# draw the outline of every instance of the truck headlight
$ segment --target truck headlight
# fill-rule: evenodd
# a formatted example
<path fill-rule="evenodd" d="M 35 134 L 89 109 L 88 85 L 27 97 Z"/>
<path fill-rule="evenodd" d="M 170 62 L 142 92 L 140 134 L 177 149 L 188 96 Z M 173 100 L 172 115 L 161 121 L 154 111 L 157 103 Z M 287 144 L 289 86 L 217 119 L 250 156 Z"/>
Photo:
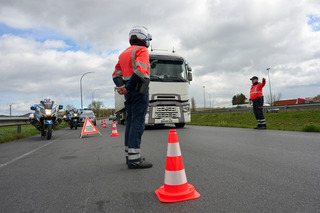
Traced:
<path fill-rule="evenodd" d="M 185 105 L 184 107 L 183 105 L 183 112 L 189 112 L 190 110 L 190 106 L 189 105 Z"/>
<path fill-rule="evenodd" d="M 45 109 L 45 113 L 47 116 L 51 116 L 52 112 L 52 110 L 50 109 Z"/>

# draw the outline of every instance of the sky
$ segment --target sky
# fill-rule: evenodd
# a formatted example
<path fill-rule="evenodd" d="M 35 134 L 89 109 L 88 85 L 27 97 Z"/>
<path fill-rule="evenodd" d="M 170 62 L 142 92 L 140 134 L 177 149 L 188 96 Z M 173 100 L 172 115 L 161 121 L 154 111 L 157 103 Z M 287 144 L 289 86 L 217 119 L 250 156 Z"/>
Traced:
<path fill-rule="evenodd" d="M 242 93 L 248 97 L 251 84 L 249 79 L 254 75 L 267 78 L 268 83 L 264 90 L 265 96 L 269 96 L 269 80 L 266 68 L 270 68 L 272 94 L 281 94 L 281 99 L 313 97 L 320 93 L 320 0 L 201 0 L 193 1 L 187 0 L 137 1 L 111 0 L 79 0 L 75 1 L 53 0 L 0 0 L 0 114 L 9 114 L 9 105 L 12 104 L 12 115 L 18 115 L 30 112 L 30 106 L 45 98 L 51 98 L 58 104 L 80 106 L 80 76 L 87 72 L 95 72 L 83 76 L 83 98 L 85 107 L 93 100 L 102 101 L 107 108 L 114 107 L 114 86 L 111 76 L 120 53 L 129 46 L 128 35 L 131 28 L 136 25 L 146 26 L 152 35 L 152 48 L 157 49 L 175 50 L 186 59 L 193 70 L 193 80 L 190 85 L 190 97 L 194 97 L 199 108 L 204 105 L 203 86 L 205 86 L 206 105 L 209 106 L 209 97 L 212 106 L 219 107 L 229 106 L 234 95 Z"/>

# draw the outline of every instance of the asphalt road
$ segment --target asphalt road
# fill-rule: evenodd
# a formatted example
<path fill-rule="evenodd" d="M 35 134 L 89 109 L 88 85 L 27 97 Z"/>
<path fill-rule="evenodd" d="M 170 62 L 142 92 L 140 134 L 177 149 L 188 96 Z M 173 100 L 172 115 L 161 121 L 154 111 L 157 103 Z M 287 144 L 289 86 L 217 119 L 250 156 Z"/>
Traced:
<path fill-rule="evenodd" d="M 106 129 L 102 129 L 99 123 L 99 128 L 103 136 L 93 135 L 79 139 L 80 129 L 76 130 L 65 129 L 54 132 L 52 140 L 41 140 L 39 135 L 0 145 L 0 213 L 67 212 L 109 212 L 217 212 L 320 212 L 320 133 L 310 133 L 275 131 L 260 131 L 248 129 L 224 128 L 190 126 L 177 130 L 188 181 L 201 195 L 200 199 L 170 204 L 161 203 L 153 192 L 163 184 L 168 133 L 169 127 L 157 129 L 149 128 L 143 136 L 142 154 L 154 164 L 154 168 L 143 170 L 128 170 L 125 164 L 123 145 L 124 127 L 118 126 L 119 137 L 108 137 L 111 133 L 111 125 Z"/>

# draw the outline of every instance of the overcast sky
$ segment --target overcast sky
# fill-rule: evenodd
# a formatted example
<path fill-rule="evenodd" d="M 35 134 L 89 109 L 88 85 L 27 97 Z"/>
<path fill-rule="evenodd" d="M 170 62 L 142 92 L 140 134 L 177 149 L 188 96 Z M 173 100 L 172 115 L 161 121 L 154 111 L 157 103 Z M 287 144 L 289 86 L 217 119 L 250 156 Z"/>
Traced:
<path fill-rule="evenodd" d="M 173 45 L 177 52 L 186 58 L 193 70 L 194 79 L 191 83 L 190 93 L 196 100 L 197 106 L 203 106 L 203 86 L 205 86 L 207 99 L 211 96 L 213 106 L 224 106 L 231 105 L 232 96 L 242 92 L 248 97 L 251 84 L 249 80 L 251 76 L 268 77 L 266 68 L 270 67 L 272 90 L 274 94 L 282 93 L 282 98 L 314 97 L 320 93 L 320 1 L 316 0 L 195 0 L 191 1 L 165 0 L 158 1 L 90 0 L 65 1 L 61 0 L 0 0 L 0 114 L 9 114 L 9 104 L 13 103 L 13 115 L 30 112 L 30 106 L 44 98 L 52 98 L 59 104 L 80 106 L 79 79 L 84 72 L 96 72 L 83 77 L 83 95 L 85 107 L 90 103 L 94 91 L 94 99 L 103 101 L 105 106 L 110 107 L 114 106 L 113 84 L 111 76 L 119 54 L 128 46 L 128 33 L 133 25 L 145 25 L 153 36 L 152 47 L 156 49 L 165 49 L 172 50 Z M 269 95 L 269 84 L 264 89 L 265 96 Z"/>

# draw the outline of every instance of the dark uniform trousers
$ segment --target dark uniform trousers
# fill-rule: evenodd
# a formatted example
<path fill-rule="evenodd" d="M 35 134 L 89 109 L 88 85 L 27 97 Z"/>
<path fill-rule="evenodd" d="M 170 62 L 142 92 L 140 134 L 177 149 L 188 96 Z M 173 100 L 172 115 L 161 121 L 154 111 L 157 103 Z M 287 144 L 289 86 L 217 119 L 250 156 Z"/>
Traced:
<path fill-rule="evenodd" d="M 261 97 L 259 97 L 253 100 L 252 99 L 253 105 L 253 111 L 257 121 L 258 127 L 265 127 L 266 125 L 265 116 L 264 118 L 263 111 L 263 106 L 264 100 L 263 96 Z"/>
<path fill-rule="evenodd" d="M 125 143 L 125 150 L 127 154 L 129 163 L 137 162 L 141 161 L 140 150 L 141 138 L 145 129 L 145 117 L 147 110 L 149 102 L 149 92 L 142 94 L 138 90 L 134 90 L 125 95 L 126 120 Z"/>

